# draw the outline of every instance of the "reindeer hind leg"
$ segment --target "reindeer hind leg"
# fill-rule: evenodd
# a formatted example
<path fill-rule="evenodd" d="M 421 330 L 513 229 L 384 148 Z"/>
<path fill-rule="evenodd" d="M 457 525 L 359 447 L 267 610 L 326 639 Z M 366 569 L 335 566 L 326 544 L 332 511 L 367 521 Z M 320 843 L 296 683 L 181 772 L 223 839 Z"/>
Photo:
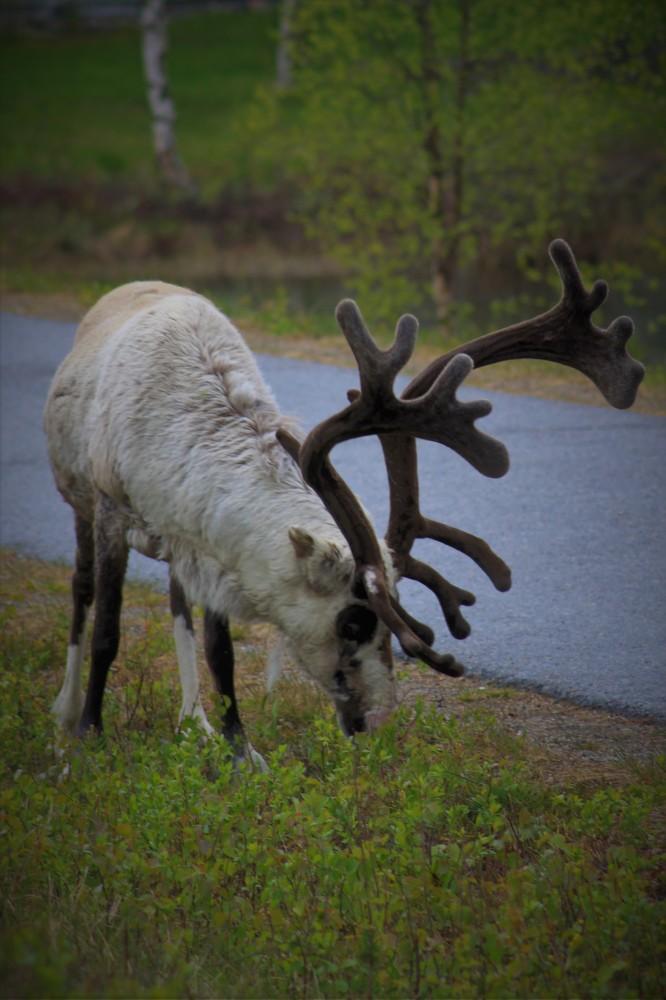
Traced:
<path fill-rule="evenodd" d="M 85 640 L 89 611 L 94 599 L 94 537 L 92 523 L 75 513 L 75 526 L 77 545 L 75 570 L 72 579 L 72 615 L 65 676 L 62 687 L 52 707 L 52 712 L 59 726 L 63 729 L 71 731 L 75 729 L 80 719 L 83 707 L 83 694 L 81 682 L 82 667 L 85 653 Z"/>
<path fill-rule="evenodd" d="M 118 650 L 120 634 L 120 617 L 122 602 L 122 591 L 128 557 L 128 548 L 124 521 L 110 500 L 101 496 L 96 505 L 94 530 L 96 613 L 92 639 L 91 666 L 86 697 L 80 722 L 77 728 L 78 735 L 85 735 L 92 727 L 100 733 L 102 729 L 102 703 L 108 672 Z"/>

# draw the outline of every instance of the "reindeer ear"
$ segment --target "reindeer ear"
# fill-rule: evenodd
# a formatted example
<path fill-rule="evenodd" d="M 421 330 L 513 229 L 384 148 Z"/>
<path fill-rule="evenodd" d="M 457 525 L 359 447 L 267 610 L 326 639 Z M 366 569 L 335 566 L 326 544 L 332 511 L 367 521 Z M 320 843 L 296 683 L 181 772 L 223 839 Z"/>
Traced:
<path fill-rule="evenodd" d="M 300 559 L 309 558 L 313 553 L 315 549 L 315 540 L 306 530 L 293 526 L 289 528 L 288 534 L 296 555 Z"/>
<path fill-rule="evenodd" d="M 301 562 L 302 570 L 311 588 L 318 593 L 332 593 L 344 582 L 350 581 L 353 574 L 353 562 L 350 555 L 344 553 L 335 541 L 325 538 L 315 538 L 307 531 L 298 527 L 290 527 L 288 534 L 296 555 Z"/>

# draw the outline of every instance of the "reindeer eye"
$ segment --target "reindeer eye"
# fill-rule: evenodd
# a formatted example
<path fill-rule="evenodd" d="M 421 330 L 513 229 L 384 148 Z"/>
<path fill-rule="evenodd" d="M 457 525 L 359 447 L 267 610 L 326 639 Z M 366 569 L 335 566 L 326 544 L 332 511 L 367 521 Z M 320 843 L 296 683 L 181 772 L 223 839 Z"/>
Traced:
<path fill-rule="evenodd" d="M 338 614 L 336 622 L 336 634 L 342 639 L 359 645 L 369 641 L 374 636 L 377 626 L 377 617 L 373 611 L 361 605 L 350 605 Z"/>

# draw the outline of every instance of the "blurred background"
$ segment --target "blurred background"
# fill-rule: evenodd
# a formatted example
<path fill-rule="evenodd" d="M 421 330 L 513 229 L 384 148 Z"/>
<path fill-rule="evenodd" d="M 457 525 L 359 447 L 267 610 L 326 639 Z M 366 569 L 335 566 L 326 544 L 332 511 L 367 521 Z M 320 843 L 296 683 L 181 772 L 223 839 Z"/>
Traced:
<path fill-rule="evenodd" d="M 552 304 L 557 280 L 545 250 L 555 235 L 571 242 L 587 279 L 602 274 L 612 285 L 608 316 L 630 311 L 640 328 L 634 352 L 663 370 L 666 354 L 664 176 L 666 6 L 659 0 L 559 0 L 286 0 L 222 3 L 175 0 L 0 0 L 1 128 L 0 161 L 3 303 L 9 308 L 47 301 L 76 313 L 123 280 L 159 277 L 209 293 L 234 319 L 273 334 L 334 334 L 333 307 L 341 295 L 356 295 L 373 329 L 386 338 L 398 313 L 413 311 L 422 319 L 425 339 L 458 341 L 527 316 Z"/>

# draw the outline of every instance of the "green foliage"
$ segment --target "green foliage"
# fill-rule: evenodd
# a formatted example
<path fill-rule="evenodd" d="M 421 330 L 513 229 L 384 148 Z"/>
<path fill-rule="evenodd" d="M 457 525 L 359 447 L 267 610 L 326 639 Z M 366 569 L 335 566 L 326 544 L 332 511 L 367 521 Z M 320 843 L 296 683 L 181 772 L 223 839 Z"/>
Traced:
<path fill-rule="evenodd" d="M 442 263 L 452 300 L 447 303 L 449 331 L 460 337 L 486 331 L 500 312 L 512 321 L 541 301 L 551 276 L 544 248 L 554 235 L 568 237 L 582 261 L 610 276 L 638 321 L 649 358 L 663 355 L 664 306 L 651 283 L 666 261 L 663 237 L 664 172 L 659 170 L 664 127 L 663 6 L 650 0 L 637 16 L 630 0 L 542 5 L 520 0 L 499 4 L 486 0 L 300 0 L 293 25 L 294 86 L 285 92 L 274 90 L 278 6 L 174 18 L 170 24 L 169 79 L 178 114 L 176 130 L 180 151 L 201 192 L 204 210 L 188 216 L 156 184 L 138 28 L 13 37 L 0 42 L 1 179 L 7 191 L 1 223 L 7 236 L 5 288 L 70 287 L 80 278 L 113 283 L 146 274 L 208 287 L 227 265 L 219 253 L 241 245 L 268 247 L 281 261 L 295 249 L 296 267 L 320 253 L 342 264 L 344 293 L 356 293 L 373 324 L 391 322 L 408 310 L 442 333 L 432 298 L 433 268 Z M 264 288 L 270 328 L 283 333 L 294 314 L 293 283 L 286 298 Z M 433 177 L 442 189 L 440 203 L 433 202 Z"/>
<path fill-rule="evenodd" d="M 666 31 L 662 6 L 649 2 L 638 19 L 630 2 L 542 5 L 515 0 L 508 4 L 443 0 L 377 0 L 310 0 L 297 6 L 294 52 L 297 63 L 293 91 L 271 103 L 258 128 L 273 128 L 274 144 L 267 147 L 303 182 L 302 219 L 328 250 L 355 273 L 359 294 L 375 314 L 392 315 L 421 304 L 437 266 L 460 295 L 460 281 L 473 261 L 477 279 L 500 249 L 509 246 L 522 273 L 543 280 L 545 246 L 555 234 L 585 245 L 596 257 L 627 262 L 646 239 L 665 255 L 654 205 L 659 203 L 658 138 L 664 119 L 663 54 L 657 41 Z M 433 188 L 442 189 L 433 205 Z"/>
<path fill-rule="evenodd" d="M 525 996 L 651 996 L 662 989 L 664 950 L 663 854 L 657 848 L 658 817 L 664 806 L 663 768 L 623 787 L 557 789 L 532 774 L 525 745 L 503 734 L 486 712 L 448 720 L 431 708 L 403 709 L 378 735 L 345 740 L 321 700 L 291 683 L 271 702 L 258 695 L 243 704 L 255 744 L 270 761 L 270 773 L 235 772 L 223 742 L 203 740 L 195 726 L 174 737 L 176 702 L 173 678 L 154 677 L 149 665 L 164 654 L 165 634 L 154 614 L 127 605 L 133 639 L 121 665 L 131 679 L 129 692 L 110 694 L 105 738 L 57 747 L 49 714 L 68 631 L 57 587 L 52 608 L 30 634 L 15 626 L 16 604 L 7 602 L 0 680 L 0 850 L 1 992 L 8 996 Z"/>

